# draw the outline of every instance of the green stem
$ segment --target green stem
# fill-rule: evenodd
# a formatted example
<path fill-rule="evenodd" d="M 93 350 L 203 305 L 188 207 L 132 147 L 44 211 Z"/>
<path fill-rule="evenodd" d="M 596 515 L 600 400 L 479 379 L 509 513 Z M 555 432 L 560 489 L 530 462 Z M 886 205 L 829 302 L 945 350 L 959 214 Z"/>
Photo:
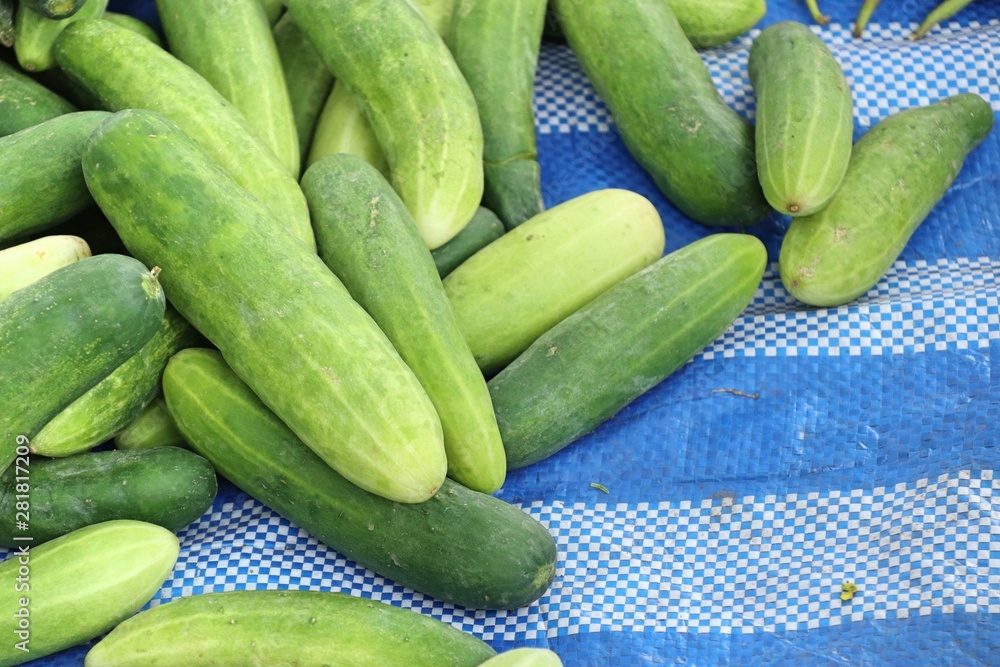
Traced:
<path fill-rule="evenodd" d="M 945 0 L 929 14 L 921 25 L 912 36 L 912 39 L 918 39 L 922 37 L 933 27 L 942 21 L 951 17 L 970 4 L 974 0 Z"/>
<path fill-rule="evenodd" d="M 806 4 L 814 20 L 821 25 L 826 25 L 830 22 L 830 17 L 821 13 L 816 0 L 806 0 Z"/>
<path fill-rule="evenodd" d="M 866 27 L 874 11 L 880 3 L 881 0 L 865 0 L 857 17 L 854 32 L 855 38 L 861 38 Z"/>

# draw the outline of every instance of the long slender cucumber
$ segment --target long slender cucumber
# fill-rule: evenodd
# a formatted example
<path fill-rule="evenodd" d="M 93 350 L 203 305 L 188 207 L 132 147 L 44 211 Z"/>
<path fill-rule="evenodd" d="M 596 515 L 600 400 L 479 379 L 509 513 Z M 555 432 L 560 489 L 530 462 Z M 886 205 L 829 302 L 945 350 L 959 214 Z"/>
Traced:
<path fill-rule="evenodd" d="M 71 24 L 82 20 L 99 18 L 105 10 L 109 0 L 88 0 L 81 10 L 70 17 L 58 20 L 50 18 L 38 13 L 23 2 L 19 5 L 15 23 L 15 52 L 19 63 L 25 70 L 39 72 L 55 68 L 54 45 L 62 31 Z"/>
<path fill-rule="evenodd" d="M 300 151 L 304 164 L 308 155 L 319 116 L 333 85 L 333 78 L 318 52 L 289 14 L 285 13 L 273 28 L 273 36 L 280 58 L 294 118 Z"/>
<path fill-rule="evenodd" d="M 90 248 L 84 240 L 75 236 L 62 235 L 43 237 L 30 242 L 17 245 L 0 251 L 0 301 L 12 293 L 33 283 L 56 270 L 91 256 Z"/>

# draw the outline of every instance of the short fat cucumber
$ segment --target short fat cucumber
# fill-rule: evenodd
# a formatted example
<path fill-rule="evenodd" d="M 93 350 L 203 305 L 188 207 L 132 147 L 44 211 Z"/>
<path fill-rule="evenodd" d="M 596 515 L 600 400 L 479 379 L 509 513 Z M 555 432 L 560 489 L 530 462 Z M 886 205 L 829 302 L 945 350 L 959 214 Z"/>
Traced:
<path fill-rule="evenodd" d="M 781 279 L 786 289 L 798 300 L 813 306 L 828 307 L 848 303 L 869 291 L 883 277 L 900 254 L 915 230 L 941 199 L 960 172 L 967 154 L 980 144 L 993 128 L 994 116 L 989 104 L 976 94 L 962 94 L 922 108 L 910 109 L 890 116 L 868 131 L 856 144 L 844 182 L 828 206 L 815 215 L 794 220 L 783 241 L 779 259 Z"/>
<path fill-rule="evenodd" d="M 22 1 L 19 7 L 15 24 L 15 51 L 18 62 L 25 70 L 39 72 L 57 67 L 54 55 L 54 44 L 63 30 L 71 24 L 83 20 L 100 18 L 108 4 L 108 0 L 87 0 L 81 10 L 70 17 L 58 20 L 51 19 L 35 11 Z"/>
<path fill-rule="evenodd" d="M 725 331 L 743 311 L 758 288 L 767 262 L 766 250 L 759 240 L 749 235 L 714 234 L 674 252 L 608 291 L 539 337 L 537 341 L 489 383 L 508 458 L 508 469 L 521 468 L 550 456 L 609 419 L 636 398 L 657 385 Z"/>
<path fill-rule="evenodd" d="M 663 193 L 685 214 L 702 224 L 724 226 L 748 226 L 761 221 L 770 211 L 757 177 L 753 126 L 725 104 L 700 56 L 688 41 L 668 3 L 662 0 L 556 0 L 555 6 L 569 42 L 582 67 L 613 114 L 625 144 L 640 164 L 650 173 Z"/>
<path fill-rule="evenodd" d="M 476 667 L 495 654 L 482 640 L 419 612 L 341 593 L 318 591 L 241 590 L 190 596 L 149 609 L 121 624 L 87 653 L 85 667 L 122 667 L 141 664 L 146 667 L 245 667 L 249 665 L 341 665 L 352 667 Z"/>
<path fill-rule="evenodd" d="M 364 488 L 398 501 L 419 503 L 433 495 L 445 477 L 447 465 L 440 422 L 426 393 L 379 328 L 313 251 L 278 227 L 267 209 L 216 165 L 209 155 L 167 118 L 150 111 L 130 110 L 115 114 L 89 137 L 83 158 L 83 170 L 93 195 L 133 255 L 163 268 L 162 281 L 171 302 L 189 322 L 219 348 L 234 369 L 290 427 L 330 465 Z"/>
<path fill-rule="evenodd" d="M 502 221 L 490 210 L 480 207 L 470 223 L 461 233 L 444 245 L 431 252 L 440 276 L 444 278 L 471 256 L 505 234 L 506 229 Z"/>
<path fill-rule="evenodd" d="M 6 63 L 0 60 L 0 136 L 10 135 L 43 122 L 76 111 L 75 107 L 64 99 Z"/>
<path fill-rule="evenodd" d="M 554 577 L 557 556 L 555 542 L 543 525 L 519 509 L 492 496 L 474 492 L 447 479 L 434 498 L 419 504 L 397 504 L 363 491 L 326 466 L 303 444 L 225 364 L 216 351 L 188 349 L 173 357 L 164 374 L 164 392 L 170 412 L 193 449 L 213 463 L 221 475 L 343 555 L 392 580 L 446 602 L 481 609 L 513 609 L 530 604 L 544 594 Z"/>
<path fill-rule="evenodd" d="M 148 405 L 143 410 L 137 418 L 114 438 L 115 447 L 120 450 L 133 451 L 151 449 L 158 447 L 187 447 L 186 443 L 169 413 L 164 399 L 158 396 Z"/>
<path fill-rule="evenodd" d="M 825 207 L 840 186 L 848 167 L 853 145 L 853 108 L 851 91 L 841 67 L 825 44 L 805 24 L 789 21 L 771 25 L 764 29 L 754 42 L 749 55 L 749 75 L 757 97 L 756 140 L 758 173 L 767 201 L 780 213 L 796 217 L 812 215 Z"/>
<path fill-rule="evenodd" d="M 296 128 L 301 155 L 305 164 L 308 155 L 317 121 L 334 83 L 333 78 L 318 52 L 289 14 L 285 13 L 273 28 L 273 36 L 280 58 Z"/>
<path fill-rule="evenodd" d="M 695 48 L 704 49 L 724 44 L 745 33 L 763 18 L 767 9 L 765 0 L 668 0 L 668 4 L 673 11 L 683 31 Z"/>
<path fill-rule="evenodd" d="M 43 237 L 30 242 L 17 245 L 0 251 L 0 301 L 16 291 L 33 283 L 56 270 L 91 256 L 90 248 L 84 240 L 75 236 L 62 235 Z"/>
<path fill-rule="evenodd" d="M 389 174 L 389 165 L 375 135 L 360 106 L 347 86 L 343 81 L 336 81 L 324 104 L 318 119 L 308 161 L 309 166 L 328 156 L 343 153 L 357 156 L 372 165 L 388 178 Z"/>

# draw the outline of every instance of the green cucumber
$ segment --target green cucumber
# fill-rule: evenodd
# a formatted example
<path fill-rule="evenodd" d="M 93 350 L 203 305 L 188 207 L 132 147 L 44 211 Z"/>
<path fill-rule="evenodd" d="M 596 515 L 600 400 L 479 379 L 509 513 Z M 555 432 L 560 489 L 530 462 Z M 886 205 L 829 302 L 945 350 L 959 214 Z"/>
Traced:
<path fill-rule="evenodd" d="M 18 500 L 16 470 L 12 466 L 0 478 L 0 510 L 5 512 L 0 520 L 0 546 L 17 548 L 21 537 L 30 536 L 33 547 L 86 526 L 110 520 L 127 519 L 152 523 L 176 532 L 198 519 L 211 506 L 217 491 L 216 474 L 210 463 L 203 458 L 185 449 L 162 447 L 143 451 L 111 451 L 93 452 L 56 460 L 32 460 L 30 467 L 30 518 L 28 531 L 16 530 L 15 517 Z"/>
<path fill-rule="evenodd" d="M 370 125 L 363 115 L 361 107 L 345 83 L 338 80 L 334 84 L 318 118 L 311 148 L 307 163 L 309 167 L 327 156 L 344 153 L 356 156 L 366 161 L 388 178 L 390 173 L 386 158 Z"/>
<path fill-rule="evenodd" d="M 276 228 L 268 211 L 215 164 L 210 156 L 168 119 L 151 111 L 129 110 L 115 114 L 90 136 L 82 163 L 90 190 L 132 253 L 163 268 L 163 286 L 177 310 L 224 353 L 227 361 L 286 423 L 329 464 L 364 488 L 402 502 L 419 502 L 432 496 L 444 478 L 447 465 L 440 422 L 422 387 L 379 328 L 317 256 L 303 244 Z"/>
<path fill-rule="evenodd" d="M 143 21 L 130 15 L 106 11 L 102 17 L 102 20 L 109 21 L 134 32 L 144 37 L 151 42 L 162 48 L 163 44 L 158 34 L 153 28 Z"/>
<path fill-rule="evenodd" d="M 31 542 L 22 543 L 12 556 L 0 565 L 0 589 L 6 592 L 0 599 L 0 631 L 6 639 L 0 645 L 0 667 L 15 665 L 46 656 L 97 637 L 131 616 L 152 598 L 171 573 L 179 553 L 178 539 L 165 528 L 142 522 L 122 520 L 101 523 L 83 528 L 28 551 Z"/>
<path fill-rule="evenodd" d="M 504 652 L 482 663 L 479 667 L 563 667 L 563 663 L 555 652 L 547 649 L 531 648 L 521 648 Z"/>
<path fill-rule="evenodd" d="M 443 38 L 447 36 L 452 25 L 453 16 L 457 0 L 408 0 L 411 5 L 417 8 L 434 30 Z"/>
<path fill-rule="evenodd" d="M 16 0 L 0 0 L 0 45 L 7 47 L 13 46 L 15 35 L 15 23 L 14 23 L 17 7 Z M 0 111 L 0 118 L 2 118 L 2 111 Z"/>
<path fill-rule="evenodd" d="M 219 473 L 245 491 L 348 558 L 396 582 L 444 601 L 472 608 L 511 609 L 526 606 L 543 595 L 553 579 L 557 556 L 555 543 L 545 527 L 521 510 L 489 495 L 473 492 L 447 479 L 435 497 L 421 504 L 397 504 L 363 491 L 326 466 L 303 444 L 224 363 L 218 353 L 190 348 L 172 358 L 164 375 L 164 393 L 171 413 L 193 449 L 213 463 Z"/>
<path fill-rule="evenodd" d="M 33 283 L 56 270 L 91 256 L 90 248 L 83 239 L 73 236 L 49 236 L 11 247 L 0 251 L 0 301 L 14 292 Z"/>
<path fill-rule="evenodd" d="M 100 111 L 88 111 L 65 114 L 0 139 L 0 211 L 0 241 L 43 230 L 68 219 L 91 205 L 93 200 L 87 189 L 80 166 L 81 154 L 84 142 L 92 130 L 110 114 Z"/>
<path fill-rule="evenodd" d="M 165 305 L 164 296 L 156 277 L 136 260 L 118 255 L 101 255 L 79 261 L 56 271 L 0 301 L 0 405 L 0 470 L 5 469 L 13 458 L 15 445 L 26 444 L 52 417 L 137 352 L 154 334 L 163 316 Z"/>
<path fill-rule="evenodd" d="M 725 104 L 700 56 L 686 38 L 668 3 L 661 0 L 588 0 L 585 9 L 575 0 L 554 0 L 567 38 L 583 69 L 614 116 L 625 145 L 674 205 L 694 220 L 707 225 L 746 226 L 760 222 L 770 211 L 757 177 L 753 126 Z"/>
<path fill-rule="evenodd" d="M 943 197 L 961 169 L 967 154 L 980 144 L 993 128 L 994 116 L 989 104 L 976 94 L 962 94 L 922 108 L 910 109 L 890 116 L 868 131 L 856 144 L 844 182 L 828 206 L 813 216 L 794 219 L 782 243 L 779 261 L 781 279 L 787 291 L 799 301 L 814 306 L 827 307 L 845 304 L 868 292 L 883 277 L 900 254 L 914 231 Z"/>
<path fill-rule="evenodd" d="M 448 275 L 471 256 L 505 234 L 506 229 L 498 217 L 488 209 L 480 207 L 468 226 L 449 242 L 431 252 L 441 279 Z"/>
<path fill-rule="evenodd" d="M 44 71 L 57 67 L 54 52 L 54 45 L 62 31 L 71 24 L 83 20 L 100 18 L 108 4 L 108 0 L 88 0 L 80 11 L 68 18 L 55 21 L 36 12 L 22 1 L 19 6 L 15 24 L 15 51 L 18 61 L 22 68 L 29 71 Z"/>
<path fill-rule="evenodd" d="M 788 21 L 771 25 L 764 29 L 754 42 L 749 54 L 749 75 L 757 97 L 756 149 L 758 172 L 765 197 L 778 212 L 795 217 L 812 215 L 826 206 L 842 183 L 851 155 L 853 144 L 853 107 L 851 90 L 841 67 L 825 44 L 804 24 Z"/>
<path fill-rule="evenodd" d="M 682 248 L 611 289 L 539 337 L 520 357 L 488 383 L 507 453 L 509 469 L 521 468 L 548 457 L 609 419 L 629 403 L 665 379 L 725 331 L 747 306 L 759 285 L 768 260 L 761 241 L 749 235 L 715 234 Z"/>
<path fill-rule="evenodd" d="M 0 136 L 7 136 L 49 120 L 76 111 L 73 105 L 48 89 L 0 60 Z"/>
<path fill-rule="evenodd" d="M 317 591 L 242 590 L 185 597 L 145 611 L 123 623 L 88 652 L 85 667 L 121 667 L 140 664 L 146 667 L 245 667 L 249 665 L 343 665 L 347 667 L 476 667 L 495 654 L 491 647 L 473 636 L 422 613 L 341 593 Z"/>
<path fill-rule="evenodd" d="M 158 396 L 148 405 L 144 409 L 132 423 L 115 436 L 114 441 L 115 447 L 120 450 L 134 451 L 151 449 L 159 447 L 187 447 L 186 443 L 169 413 L 164 399 Z"/>
<path fill-rule="evenodd" d="M 273 36 L 280 58 L 294 118 L 300 151 L 303 158 L 308 156 L 314 133 L 321 111 L 333 85 L 333 77 L 315 48 L 291 17 L 286 12 L 273 28 Z"/>
<path fill-rule="evenodd" d="M 459 67 L 466 78 L 477 102 L 484 135 L 484 173 L 485 179 L 484 204 L 500 217 L 508 229 L 515 227 L 542 212 L 544 205 L 542 198 L 540 166 L 538 162 L 533 105 L 534 82 L 545 19 L 546 0 L 459 0 L 448 42 Z"/>
<path fill-rule="evenodd" d="M 446 46 L 416 8 L 399 0 L 288 0 L 288 10 L 320 52 L 331 71 L 351 89 L 371 125 L 388 161 L 394 187 L 408 207 L 431 250 L 453 238 L 471 220 L 483 195 L 483 136 L 475 99 Z"/>
<path fill-rule="evenodd" d="M 654 206 L 645 198 L 631 191 L 610 189 L 589 193 L 549 210 L 504 235 L 455 269 L 443 282 L 459 322 L 479 366 L 487 376 L 495 374 L 528 347 L 541 334 L 609 288 L 662 257 L 665 241 L 662 222 Z"/>
<path fill-rule="evenodd" d="M 50 420 L 33 438 L 31 446 L 33 452 L 50 457 L 64 457 L 86 451 L 112 438 L 134 420 L 157 393 L 163 369 L 171 356 L 183 348 L 196 345 L 201 337 L 173 308 L 168 307 L 158 331 L 136 354 Z"/>
<path fill-rule="evenodd" d="M 258 0 L 263 9 L 268 22 L 269 26 L 273 26 L 278 22 L 284 11 L 284 4 L 283 0 Z"/>
<path fill-rule="evenodd" d="M 50 19 L 64 19 L 74 15 L 81 9 L 88 0 L 19 0 L 21 4 Z"/>
<path fill-rule="evenodd" d="M 171 53 L 200 74 L 241 112 L 253 134 L 274 152 L 291 175 L 298 179 L 301 166 L 297 132 L 279 55 L 271 31 L 271 25 L 259 0 L 213 0 L 209 2 L 192 2 L 188 0 L 155 0 Z"/>
<path fill-rule="evenodd" d="M 291 176 L 272 152 L 255 138 L 242 115 L 202 77 L 168 53 L 137 34 L 107 21 L 85 21 L 71 25 L 56 42 L 56 56 L 60 66 L 71 78 L 99 97 L 105 107 L 114 111 L 129 108 L 149 109 L 163 114 L 176 123 L 197 142 L 244 188 L 263 202 L 275 218 L 293 235 L 311 247 L 315 247 L 307 206 L 296 179 Z"/>
<path fill-rule="evenodd" d="M 312 212 L 320 257 L 341 280 L 357 302 L 374 318 L 421 384 L 434 405 L 442 425 L 449 477 L 474 490 L 492 494 L 502 486 L 506 472 L 504 451 L 485 382 L 456 319 L 433 260 L 406 207 L 380 173 L 362 159 L 349 155 L 332 155 L 309 168 L 301 183 Z"/>
<path fill-rule="evenodd" d="M 682 29 L 694 47 L 698 49 L 710 48 L 724 44 L 745 33 L 760 21 L 766 13 L 766 0 L 668 0 L 668 4 L 674 13 Z"/>

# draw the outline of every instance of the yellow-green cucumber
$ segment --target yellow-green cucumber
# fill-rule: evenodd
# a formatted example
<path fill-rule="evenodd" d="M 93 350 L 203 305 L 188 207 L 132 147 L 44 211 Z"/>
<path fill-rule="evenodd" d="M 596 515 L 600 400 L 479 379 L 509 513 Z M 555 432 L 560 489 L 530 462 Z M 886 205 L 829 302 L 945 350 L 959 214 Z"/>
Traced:
<path fill-rule="evenodd" d="M 268 20 L 260 0 L 213 0 L 209 2 L 191 2 L 187 0 L 156 0 L 156 4 L 171 53 L 200 74 L 240 111 L 254 135 L 274 152 L 291 175 L 298 179 L 301 167 L 297 132 L 281 63 Z"/>
<path fill-rule="evenodd" d="M 767 11 L 766 0 L 667 0 L 685 34 L 696 49 L 706 49 L 724 44 L 747 32 L 763 18 Z"/>
<path fill-rule="evenodd" d="M 58 95 L 6 63 L 0 60 L 0 137 L 9 135 L 76 110 L 74 106 Z"/>
<path fill-rule="evenodd" d="M 102 20 L 109 21 L 134 32 L 145 38 L 158 46 L 163 47 L 163 44 L 159 35 L 150 25 L 139 19 L 130 15 L 107 11 L 102 15 Z"/>
<path fill-rule="evenodd" d="M 114 437 L 114 445 L 118 450 L 133 451 L 151 449 L 162 447 L 187 447 L 187 444 L 168 411 L 165 401 L 161 396 L 157 396 L 152 402 L 148 404 L 134 421 Z"/>
<path fill-rule="evenodd" d="M 756 122 L 756 149 L 758 172 L 765 197 L 778 212 L 795 217 L 812 215 L 827 205 L 839 188 L 847 169 L 853 146 L 853 107 L 851 89 L 841 68 L 824 42 L 802 23 L 788 21 L 767 26 L 754 41 L 749 56 L 749 74 L 757 99 Z"/>
<path fill-rule="evenodd" d="M 149 523 L 127 520 L 116 520 L 85 527 L 29 550 L 30 543 L 22 544 L 0 567 L 0 586 L 6 593 L 0 597 L 0 631 L 6 639 L 0 645 L 0 666 L 5 667 L 37 659 L 95 638 L 113 628 L 136 612 L 153 597 L 171 573 L 179 553 L 179 541 L 169 530 Z"/>
<path fill-rule="evenodd" d="M 535 648 L 520 648 L 504 652 L 491 658 L 478 667 L 563 667 L 563 663 L 555 652 L 547 649 Z"/>
<path fill-rule="evenodd" d="M 347 86 L 343 81 L 337 80 L 334 84 L 318 118 L 309 156 L 307 161 L 309 166 L 328 156 L 343 153 L 357 156 L 373 166 L 386 177 L 390 178 L 389 165 L 375 135 L 363 114 L 360 106 Z"/>
<path fill-rule="evenodd" d="M 351 155 L 333 155 L 311 166 L 301 182 L 311 209 L 320 256 L 345 285 L 355 300 L 370 314 L 417 377 L 436 408 L 443 430 L 449 477 L 471 489 L 490 494 L 502 487 L 506 471 L 504 451 L 486 384 L 465 339 L 432 258 L 407 209 L 382 175 L 364 160 Z"/>
<path fill-rule="evenodd" d="M 33 10 L 24 2 L 20 2 L 15 22 L 15 42 L 14 47 L 18 62 L 25 70 L 38 72 L 53 69 L 57 65 L 54 55 L 54 44 L 63 30 L 70 24 L 83 20 L 100 18 L 107 6 L 109 0 L 88 0 L 81 9 L 70 17 L 58 20 L 47 17 Z"/>
<path fill-rule="evenodd" d="M 84 240 L 75 236 L 62 235 L 44 237 L 8 248 L 0 251 L 0 301 L 14 292 L 40 279 L 58 269 L 91 256 L 90 248 Z"/>
<path fill-rule="evenodd" d="M 98 97 L 106 108 L 113 111 L 130 108 L 147 109 L 161 113 L 176 123 L 197 142 L 244 188 L 264 203 L 278 222 L 293 235 L 311 248 L 315 248 L 307 206 L 298 184 L 270 149 L 254 137 L 243 116 L 202 77 L 168 53 L 134 32 L 106 21 L 81 21 L 64 30 L 56 44 L 56 56 L 60 66 L 70 77 Z"/>
<path fill-rule="evenodd" d="M 136 665 L 147 667 L 246 667 L 250 665 L 343 665 L 347 667 L 476 667 L 495 654 L 482 640 L 419 612 L 337 592 L 313 591 L 240 590 L 184 597 L 142 612 L 119 626 L 86 654 L 85 667 L 122 667 Z"/>
<path fill-rule="evenodd" d="M 538 162 L 533 105 L 535 74 L 545 20 L 546 0 L 458 0 L 448 42 L 457 63 L 467 80 L 477 102 L 484 135 L 484 165 L 485 187 L 483 204 L 500 216 L 508 230 L 517 226 L 543 211 L 540 166 Z"/>
<path fill-rule="evenodd" d="M 478 364 L 487 376 L 495 374 L 525 350 L 537 337 L 612 286 L 662 257 L 665 241 L 662 221 L 654 206 L 642 196 L 626 190 L 609 189 L 593 192 L 556 206 L 502 236 L 458 267 L 442 282 Z"/>
<path fill-rule="evenodd" d="M 454 11 L 457 0 L 407 0 L 410 4 L 417 8 L 431 26 L 440 36 L 445 37 L 448 33 L 452 25 Z"/>
<path fill-rule="evenodd" d="M 164 288 L 178 311 L 221 351 L 233 368 L 261 397 L 326 462 L 363 488 L 401 502 L 420 502 L 432 496 L 444 479 L 447 465 L 440 422 L 425 391 L 375 323 L 314 252 L 276 226 L 268 210 L 219 168 L 204 150 L 168 119 L 152 111 L 128 110 L 115 114 L 90 135 L 82 161 L 89 188 L 132 254 L 161 266 Z"/>
<path fill-rule="evenodd" d="M 431 252 L 441 278 L 444 278 L 471 256 L 505 234 L 506 229 L 502 221 L 490 210 L 480 207 L 470 223 L 455 238 Z"/>
<path fill-rule="evenodd" d="M 25 6 L 46 17 L 52 19 L 64 19 L 74 15 L 83 7 L 87 0 L 20 0 L 20 4 Z"/>
<path fill-rule="evenodd" d="M 402 0 L 288 0 L 288 10 L 310 38 L 335 76 L 350 86 L 387 157 L 393 185 L 409 209 L 431 250 L 447 242 L 466 226 L 479 206 L 483 192 L 483 135 L 474 96 L 444 42 L 418 10 Z"/>
<path fill-rule="evenodd" d="M 273 36 L 281 61 L 286 86 L 291 104 L 304 169 L 320 113 L 333 85 L 333 77 L 315 48 L 291 17 L 286 12 L 273 28 Z"/>
<path fill-rule="evenodd" d="M 816 215 L 795 219 L 783 239 L 779 260 L 781 280 L 788 292 L 801 302 L 818 307 L 838 306 L 860 297 L 878 283 L 899 256 L 914 231 L 940 201 L 961 170 L 966 156 L 985 139 L 993 127 L 994 115 L 990 105 L 976 94 L 960 94 L 928 106 L 902 111 L 883 120 L 865 134 L 855 146 L 845 180 L 830 204 Z"/>

